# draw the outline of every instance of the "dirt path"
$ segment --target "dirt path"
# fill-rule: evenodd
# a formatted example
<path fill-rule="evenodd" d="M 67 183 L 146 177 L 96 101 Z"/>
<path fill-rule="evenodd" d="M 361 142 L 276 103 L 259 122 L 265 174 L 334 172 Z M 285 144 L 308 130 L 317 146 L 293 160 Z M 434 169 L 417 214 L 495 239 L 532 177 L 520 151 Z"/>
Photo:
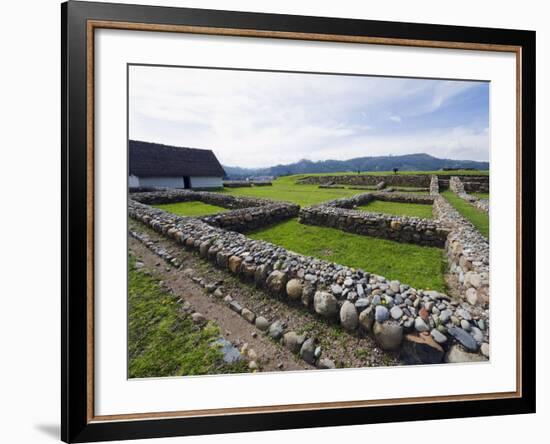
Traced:
<path fill-rule="evenodd" d="M 226 339 L 241 349 L 246 342 L 248 349 L 254 350 L 258 357 L 257 361 L 261 366 L 261 371 L 300 370 L 314 368 L 296 357 L 289 351 L 280 346 L 267 337 L 259 333 L 255 327 L 225 305 L 213 300 L 212 296 L 205 293 L 204 289 L 189 277 L 176 268 L 166 266 L 156 255 L 135 239 L 129 237 L 129 248 L 139 262 L 144 263 L 144 269 L 149 271 L 154 276 L 162 279 L 165 286 L 177 296 L 190 303 L 193 308 L 218 325 L 223 333 Z"/>
<path fill-rule="evenodd" d="M 314 368 L 258 330 L 255 326 L 230 309 L 223 300 L 223 296 L 229 295 L 243 306 L 248 308 L 259 316 L 263 316 L 271 322 L 277 320 L 284 322 L 287 331 L 295 331 L 317 339 L 322 349 L 322 356 L 333 360 L 338 368 L 350 368 L 395 365 L 400 364 L 395 354 L 381 351 L 372 338 L 351 334 L 341 329 L 339 325 L 326 323 L 303 307 L 293 306 L 269 296 L 264 292 L 215 267 L 195 254 L 184 249 L 173 241 L 163 237 L 135 221 L 130 221 L 130 230 L 147 233 L 154 242 L 177 257 L 181 264 L 179 268 L 170 267 L 158 256 L 136 239 L 129 237 L 129 248 L 145 265 L 156 276 L 163 280 L 166 286 L 189 302 L 208 319 L 217 323 L 225 334 L 225 338 L 241 348 L 245 343 L 256 352 L 262 371 L 301 370 Z M 206 292 L 203 287 L 192 278 L 205 284 L 214 283 L 221 285 L 222 297 L 216 297 Z"/>

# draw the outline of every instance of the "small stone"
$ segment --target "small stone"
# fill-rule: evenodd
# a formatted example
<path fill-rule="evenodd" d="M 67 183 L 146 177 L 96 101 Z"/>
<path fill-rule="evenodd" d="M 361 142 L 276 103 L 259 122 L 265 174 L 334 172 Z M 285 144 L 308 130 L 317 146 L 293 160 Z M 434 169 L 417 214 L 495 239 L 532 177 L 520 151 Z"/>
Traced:
<path fill-rule="evenodd" d="M 336 367 L 335 363 L 330 359 L 326 358 L 322 358 L 318 361 L 317 366 L 317 368 L 322 369 L 335 369 Z"/>
<path fill-rule="evenodd" d="M 257 363 L 254 361 L 250 361 L 248 365 L 248 368 L 252 370 L 256 370 L 258 367 Z"/>
<path fill-rule="evenodd" d="M 210 283 L 206 285 L 205 288 L 208 294 L 209 293 L 213 293 L 216 289 L 217 287 L 215 283 Z"/>
<path fill-rule="evenodd" d="M 228 295 L 224 297 L 224 302 L 228 303 L 228 304 L 232 302 L 233 300 L 233 298 L 229 295 Z"/>
<path fill-rule="evenodd" d="M 269 323 L 266 318 L 262 316 L 258 316 L 255 320 L 255 327 L 262 331 L 267 331 L 269 327 Z"/>
<path fill-rule="evenodd" d="M 465 331 L 469 331 L 471 328 L 470 323 L 466 320 L 464 319 L 460 321 L 461 328 L 465 330 Z"/>
<path fill-rule="evenodd" d="M 243 308 L 236 300 L 231 300 L 231 302 L 229 302 L 229 306 L 231 310 L 235 311 L 236 313 L 240 314 Z"/>
<path fill-rule="evenodd" d="M 345 287 L 349 287 L 353 286 L 353 282 L 354 283 L 352 279 L 348 278 L 346 280 L 345 278 L 344 285 Z"/>
<path fill-rule="evenodd" d="M 395 320 L 399 320 L 403 315 L 404 314 L 402 309 L 399 306 L 395 305 L 390 309 L 390 313 L 391 317 Z"/>
<path fill-rule="evenodd" d="M 298 279 L 292 279 L 287 282 L 286 287 L 286 291 L 289 298 L 290 299 L 295 300 L 299 300 L 302 296 L 302 289 L 303 289 L 301 281 Z"/>
<path fill-rule="evenodd" d="M 206 318 L 201 313 L 197 312 L 196 312 L 191 315 L 192 321 L 196 324 L 200 324 L 206 322 Z"/>
<path fill-rule="evenodd" d="M 295 331 L 291 331 L 283 334 L 283 345 L 289 350 L 294 353 L 298 353 L 300 351 L 301 347 L 306 339 L 304 335 L 298 335 Z"/>
<path fill-rule="evenodd" d="M 284 327 L 281 321 L 275 321 L 270 325 L 269 329 L 269 333 L 268 333 L 270 337 L 276 340 L 279 340 L 283 335 L 284 331 Z"/>
<path fill-rule="evenodd" d="M 482 343 L 480 348 L 481 350 L 481 352 L 484 356 L 489 357 L 490 353 L 490 348 L 489 344 L 485 342 L 486 343 Z"/>
<path fill-rule="evenodd" d="M 340 310 L 340 322 L 343 328 L 349 331 L 352 331 L 356 329 L 358 324 L 358 315 L 356 310 L 354 304 L 348 301 L 345 301 Z"/>
<path fill-rule="evenodd" d="M 343 290 L 341 286 L 337 284 L 335 284 L 331 286 L 331 291 L 334 296 L 338 297 L 343 294 Z"/>
<path fill-rule="evenodd" d="M 389 319 L 389 312 L 388 310 L 385 306 L 381 305 L 377 305 L 375 311 L 375 318 L 376 322 L 381 323 Z"/>
<path fill-rule="evenodd" d="M 256 317 L 255 313 L 250 310 L 246 308 L 243 308 L 240 314 L 244 318 L 249 322 L 252 323 L 254 323 Z"/>
<path fill-rule="evenodd" d="M 400 291 L 400 282 L 396 280 L 392 281 L 390 281 L 389 286 L 391 290 L 395 293 L 399 293 Z"/>
<path fill-rule="evenodd" d="M 415 330 L 419 332 L 425 332 L 430 330 L 429 326 L 426 323 L 421 317 L 416 317 L 414 323 Z"/>
<path fill-rule="evenodd" d="M 444 309 L 439 315 L 439 320 L 440 320 L 442 324 L 446 324 L 451 318 L 451 317 L 453 313 L 451 310 L 447 309 Z"/>
<path fill-rule="evenodd" d="M 478 302 L 478 294 L 476 289 L 474 288 L 468 288 L 465 293 L 466 300 L 467 300 L 469 304 L 474 305 L 476 305 Z"/>
<path fill-rule="evenodd" d="M 315 348 L 314 355 L 316 359 L 320 358 L 321 354 L 322 354 L 322 350 L 320 346 L 318 346 Z"/>
<path fill-rule="evenodd" d="M 303 343 L 299 353 L 301 358 L 303 359 L 310 364 L 314 364 L 315 360 L 315 349 L 316 347 L 315 342 L 313 338 L 309 338 Z"/>
<path fill-rule="evenodd" d="M 221 289 L 219 288 L 218 288 L 214 291 L 213 295 L 216 297 L 221 298 L 223 297 L 223 293 Z"/>
<path fill-rule="evenodd" d="M 447 341 L 447 337 L 437 329 L 432 329 L 430 333 L 432 337 L 437 343 L 442 344 L 446 342 Z"/>
<path fill-rule="evenodd" d="M 355 307 L 358 312 L 361 312 L 367 308 L 370 304 L 369 300 L 365 298 L 360 298 L 354 303 Z"/>

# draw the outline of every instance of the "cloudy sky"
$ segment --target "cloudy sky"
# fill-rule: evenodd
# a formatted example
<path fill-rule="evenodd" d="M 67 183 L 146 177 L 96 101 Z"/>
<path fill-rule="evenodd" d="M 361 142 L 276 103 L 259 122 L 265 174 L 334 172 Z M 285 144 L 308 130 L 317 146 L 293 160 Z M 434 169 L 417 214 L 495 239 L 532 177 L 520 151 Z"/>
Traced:
<path fill-rule="evenodd" d="M 129 88 L 129 130 L 131 139 L 181 146 L 212 149 L 225 166 L 260 167 L 291 163 L 303 159 L 317 160 L 336 159 L 343 160 L 355 157 L 423 153 L 445 158 L 489 161 L 489 83 L 477 82 L 264 72 L 205 69 L 131 66 Z"/>

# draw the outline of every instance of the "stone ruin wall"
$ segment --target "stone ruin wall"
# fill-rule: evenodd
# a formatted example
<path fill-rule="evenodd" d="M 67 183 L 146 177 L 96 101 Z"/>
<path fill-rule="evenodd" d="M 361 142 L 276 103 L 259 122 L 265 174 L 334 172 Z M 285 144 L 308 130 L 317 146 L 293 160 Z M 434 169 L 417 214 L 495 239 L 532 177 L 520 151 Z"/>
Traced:
<path fill-rule="evenodd" d="M 211 225 L 238 232 L 247 232 L 297 216 L 300 206 L 290 203 L 227 195 L 219 193 L 190 191 L 186 190 L 165 190 L 151 193 L 141 193 L 132 195 L 133 200 L 149 205 L 156 204 L 198 201 L 230 209 L 230 211 L 199 218 Z"/>
<path fill-rule="evenodd" d="M 487 185 L 487 191 L 480 191 L 483 187 L 474 187 L 475 189 L 474 191 L 470 185 L 466 191 L 466 184 L 470 184 L 473 182 L 464 182 L 458 177 L 454 176 L 450 178 L 449 185 L 450 190 L 459 196 L 459 197 L 468 202 L 477 208 L 487 213 L 489 212 L 489 199 L 481 199 L 475 196 L 467 193 L 470 192 L 488 192 L 488 182 Z"/>
<path fill-rule="evenodd" d="M 428 195 L 394 194 L 384 193 L 366 193 L 346 198 L 339 199 L 315 206 L 300 209 L 300 223 L 331 227 L 356 234 L 388 239 L 395 241 L 444 248 L 449 231 L 435 221 L 413 217 L 399 216 L 357 210 L 353 209 L 374 200 L 378 200 L 409 203 L 433 204 L 434 198 Z"/>
<path fill-rule="evenodd" d="M 439 292 L 418 290 L 396 281 L 390 281 L 377 275 L 310 257 L 303 256 L 263 241 L 255 241 L 242 234 L 211 225 L 204 219 L 180 217 L 133 200 L 129 200 L 129 216 L 143 223 L 159 233 L 174 240 L 184 247 L 198 252 L 200 256 L 220 267 L 266 290 L 269 294 L 291 304 L 302 305 L 328 321 L 340 323 L 347 331 L 363 331 L 374 336 L 380 347 L 386 350 L 400 350 L 413 363 L 440 362 L 444 354 L 458 353 L 473 359 L 484 359 L 483 354 L 488 356 L 489 327 L 488 311 L 480 306 L 473 306 L 466 301 L 458 302 Z M 468 282 L 473 285 L 477 282 L 468 277 Z"/>
<path fill-rule="evenodd" d="M 298 181 L 302 184 L 319 184 L 330 183 L 346 185 L 364 185 L 375 186 L 381 182 L 385 182 L 386 186 L 422 187 L 429 187 L 430 183 L 430 176 L 426 175 L 410 175 L 406 174 L 382 175 L 359 174 L 355 175 L 348 175 L 311 176 L 308 176 Z"/>

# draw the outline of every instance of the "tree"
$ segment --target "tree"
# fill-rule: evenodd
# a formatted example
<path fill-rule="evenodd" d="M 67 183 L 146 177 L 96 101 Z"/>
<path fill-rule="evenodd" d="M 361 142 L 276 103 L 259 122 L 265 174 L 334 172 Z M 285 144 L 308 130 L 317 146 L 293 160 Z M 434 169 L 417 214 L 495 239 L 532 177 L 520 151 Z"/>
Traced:
<path fill-rule="evenodd" d="M 394 167 L 393 170 L 394 174 L 397 174 L 399 170 L 399 169 Z"/>

